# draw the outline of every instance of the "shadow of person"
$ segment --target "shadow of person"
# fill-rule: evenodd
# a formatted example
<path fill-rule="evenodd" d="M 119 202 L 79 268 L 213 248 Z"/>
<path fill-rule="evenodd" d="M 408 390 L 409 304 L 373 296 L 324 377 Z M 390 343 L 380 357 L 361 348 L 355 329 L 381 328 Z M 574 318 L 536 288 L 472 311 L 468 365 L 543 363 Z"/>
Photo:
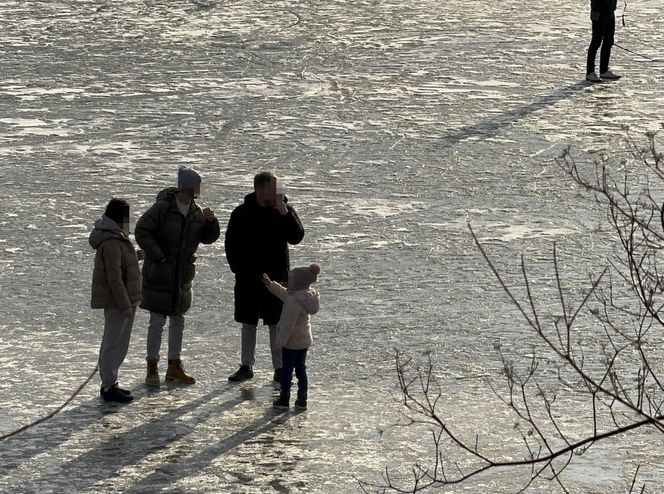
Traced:
<path fill-rule="evenodd" d="M 148 475 L 144 476 L 130 488 L 124 490 L 123 493 L 139 494 L 147 492 L 149 489 L 166 482 L 171 485 L 179 480 L 194 476 L 207 468 L 217 459 L 241 445 L 249 442 L 274 430 L 298 415 L 297 414 L 275 409 L 270 407 L 263 415 L 258 417 L 248 425 L 224 438 L 211 438 L 210 446 L 189 457 L 184 462 L 173 456 L 165 463 L 161 463 L 158 468 Z"/>
<path fill-rule="evenodd" d="M 585 79 L 561 88 L 531 103 L 506 111 L 491 118 L 480 120 L 479 121 L 448 132 L 443 132 L 438 143 L 444 148 L 449 147 L 469 138 L 489 138 L 496 137 L 503 129 L 508 127 L 536 112 L 547 108 L 554 105 L 559 102 L 571 98 L 588 87 L 588 83 Z"/>
<path fill-rule="evenodd" d="M 216 458 L 242 444 L 268 432 L 289 420 L 296 414 L 278 413 L 271 408 L 236 431 L 234 417 L 247 413 L 244 409 L 231 413 L 228 421 L 216 420 L 241 404 L 250 401 L 255 401 L 255 392 L 261 390 L 243 389 L 215 404 L 215 399 L 238 389 L 228 384 L 221 388 L 159 415 L 153 414 L 145 421 L 128 430 L 123 430 L 122 415 L 114 422 L 107 422 L 104 427 L 110 429 L 96 434 L 103 442 L 67 461 L 58 464 L 58 456 L 53 452 L 54 461 L 49 461 L 49 467 L 20 485 L 27 492 L 40 492 L 46 489 L 66 485 L 68 489 L 82 491 L 114 483 L 123 476 L 122 472 L 135 467 L 153 469 L 139 479 L 138 483 L 123 492 L 145 492 L 150 490 L 150 484 L 167 475 L 169 483 L 195 474 L 206 467 Z M 225 437 L 208 437 L 198 432 L 201 425 L 210 422 L 215 429 L 231 433 Z M 39 439 L 33 439 L 37 446 L 41 447 Z M 184 451 L 187 455 L 187 461 L 182 461 Z"/>
<path fill-rule="evenodd" d="M 79 406 L 62 413 L 39 425 L 5 441 L 0 452 L 1 466 L 0 481 L 9 477 L 11 472 L 38 455 L 47 455 L 76 435 L 84 432 L 105 416 L 125 410 L 125 405 L 104 402 L 99 398 L 83 402 Z M 81 471 L 95 463 L 94 459 L 98 457 L 106 458 L 106 467 L 113 473 L 148 454 L 150 447 L 145 450 L 130 448 L 118 454 L 113 443 L 126 443 L 135 437 L 139 442 L 149 442 L 151 435 L 157 435 L 160 447 L 167 447 L 169 443 L 178 439 L 181 434 L 170 434 L 169 428 L 178 418 L 196 411 L 219 396 L 231 390 L 231 386 L 226 385 L 169 411 L 153 421 L 142 424 L 126 432 L 114 436 L 110 441 L 99 446 L 69 462 L 62 465 L 62 471 Z M 33 477 L 34 485 L 58 485 L 60 473 L 54 476 L 46 475 Z M 227 401 L 221 407 L 231 408 L 246 400 L 241 396 Z M 135 399 L 129 406 L 134 406 L 145 396 L 154 391 L 144 391 L 136 390 Z"/>

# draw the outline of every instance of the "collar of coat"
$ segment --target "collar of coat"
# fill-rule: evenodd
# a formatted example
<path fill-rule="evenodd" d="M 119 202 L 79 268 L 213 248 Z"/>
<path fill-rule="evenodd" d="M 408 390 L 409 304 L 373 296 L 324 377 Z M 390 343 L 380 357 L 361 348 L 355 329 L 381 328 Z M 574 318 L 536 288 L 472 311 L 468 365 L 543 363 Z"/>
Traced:
<path fill-rule="evenodd" d="M 156 202 L 160 202 L 163 201 L 168 203 L 170 210 L 179 214 L 180 212 L 179 208 L 177 204 L 177 200 L 176 196 L 179 191 L 178 187 L 170 187 L 160 191 L 157 196 Z M 190 205 L 189 214 L 193 211 L 202 210 L 195 200 L 192 200 Z"/>

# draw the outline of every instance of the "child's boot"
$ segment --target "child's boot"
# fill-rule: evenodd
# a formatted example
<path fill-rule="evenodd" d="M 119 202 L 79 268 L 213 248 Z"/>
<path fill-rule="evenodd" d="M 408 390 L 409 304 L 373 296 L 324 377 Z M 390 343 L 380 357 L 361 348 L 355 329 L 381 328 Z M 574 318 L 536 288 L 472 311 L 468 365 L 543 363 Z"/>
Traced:
<path fill-rule="evenodd" d="M 291 393 L 287 392 L 281 391 L 280 394 L 279 398 L 275 401 L 273 403 L 273 407 L 277 409 L 281 409 L 285 410 L 289 408 L 290 394 Z"/>
<path fill-rule="evenodd" d="M 297 396 L 297 398 L 294 405 L 294 408 L 299 411 L 305 411 L 307 408 L 307 392 L 304 392 L 298 391 Z"/>

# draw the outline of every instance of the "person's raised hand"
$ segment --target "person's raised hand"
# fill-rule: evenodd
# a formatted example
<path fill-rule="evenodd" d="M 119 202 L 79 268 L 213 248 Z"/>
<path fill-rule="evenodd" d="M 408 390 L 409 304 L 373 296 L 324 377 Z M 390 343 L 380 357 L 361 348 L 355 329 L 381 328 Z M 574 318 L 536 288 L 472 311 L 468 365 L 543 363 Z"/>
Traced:
<path fill-rule="evenodd" d="M 284 200 L 284 196 L 279 194 L 277 194 L 275 202 L 275 208 L 279 212 L 281 216 L 285 216 L 288 212 L 288 209 L 286 204 Z"/>
<path fill-rule="evenodd" d="M 215 219 L 215 215 L 213 210 L 207 207 L 202 210 L 205 221 L 212 221 Z"/>

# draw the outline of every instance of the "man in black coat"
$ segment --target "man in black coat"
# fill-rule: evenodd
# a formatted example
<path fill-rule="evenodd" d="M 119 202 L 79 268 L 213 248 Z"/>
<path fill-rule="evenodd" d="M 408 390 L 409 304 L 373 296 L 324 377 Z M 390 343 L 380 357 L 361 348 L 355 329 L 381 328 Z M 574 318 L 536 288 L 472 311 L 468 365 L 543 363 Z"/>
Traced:
<path fill-rule="evenodd" d="M 615 11 L 617 7 L 617 0 L 591 0 L 592 39 L 588 49 L 586 79 L 591 82 L 600 82 L 605 79 L 610 80 L 616 80 L 622 77 L 609 70 L 609 61 L 611 53 L 611 49 L 614 43 L 615 25 Z M 596 54 L 601 45 L 600 62 L 600 71 L 599 76 L 595 71 L 595 66 Z"/>
<path fill-rule="evenodd" d="M 252 377 L 255 358 L 256 334 L 259 318 L 269 327 L 274 380 L 279 381 L 281 366 L 281 352 L 275 349 L 277 326 L 281 313 L 282 301 L 270 294 L 261 280 L 264 273 L 277 282 L 287 283 L 290 266 L 288 245 L 298 244 L 304 238 L 304 230 L 296 211 L 287 204 L 288 200 L 278 186 L 276 177 L 270 172 L 261 172 L 254 177 L 254 192 L 247 195 L 242 204 L 235 208 L 230 217 L 225 236 L 225 250 L 230 269 L 235 275 L 235 320 L 242 324 L 241 355 L 241 367 L 229 377 L 229 381 L 241 381 Z"/>

